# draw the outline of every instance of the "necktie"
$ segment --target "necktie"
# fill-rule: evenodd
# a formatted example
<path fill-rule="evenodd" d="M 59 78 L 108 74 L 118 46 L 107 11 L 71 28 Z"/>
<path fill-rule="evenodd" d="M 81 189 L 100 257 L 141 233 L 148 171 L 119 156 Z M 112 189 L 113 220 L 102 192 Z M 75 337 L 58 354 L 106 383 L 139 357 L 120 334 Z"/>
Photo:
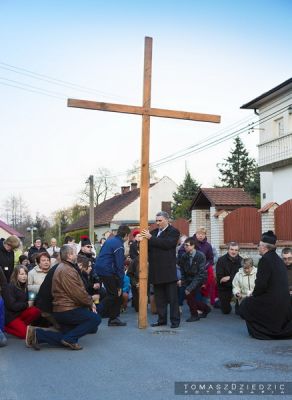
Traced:
<path fill-rule="evenodd" d="M 162 230 L 160 228 L 157 235 L 158 238 L 162 232 Z"/>

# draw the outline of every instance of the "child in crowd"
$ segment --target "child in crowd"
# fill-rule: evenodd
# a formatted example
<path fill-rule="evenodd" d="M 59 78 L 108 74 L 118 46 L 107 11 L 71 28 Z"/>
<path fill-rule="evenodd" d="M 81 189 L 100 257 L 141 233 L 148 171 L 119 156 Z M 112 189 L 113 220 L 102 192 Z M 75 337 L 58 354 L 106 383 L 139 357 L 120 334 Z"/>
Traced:
<path fill-rule="evenodd" d="M 243 261 L 243 265 L 236 274 L 234 278 L 232 283 L 233 289 L 233 293 L 236 298 L 240 304 L 243 299 L 247 296 L 251 295 L 254 289 L 257 269 L 253 264 L 253 258 L 245 258 Z"/>
<path fill-rule="evenodd" d="M 128 267 L 129 266 L 125 265 L 125 272 L 123 284 L 122 293 L 122 299 L 121 312 L 125 312 L 127 308 L 128 303 L 130 296 L 131 286 L 130 282 L 130 278 L 127 273 Z"/>

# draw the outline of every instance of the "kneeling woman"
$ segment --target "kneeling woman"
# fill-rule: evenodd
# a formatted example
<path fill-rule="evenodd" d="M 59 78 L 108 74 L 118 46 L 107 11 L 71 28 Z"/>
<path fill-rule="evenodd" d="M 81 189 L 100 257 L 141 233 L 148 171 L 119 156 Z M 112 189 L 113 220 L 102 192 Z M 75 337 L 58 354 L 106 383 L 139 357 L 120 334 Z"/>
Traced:
<path fill-rule="evenodd" d="M 22 265 L 17 265 L 14 269 L 10 279 L 10 283 L 7 285 L 2 294 L 5 306 L 5 325 L 4 330 L 8 333 L 25 340 L 26 334 L 27 326 L 40 317 L 41 312 L 37 307 L 29 306 L 28 298 L 27 283 L 28 276 L 26 267 Z"/>

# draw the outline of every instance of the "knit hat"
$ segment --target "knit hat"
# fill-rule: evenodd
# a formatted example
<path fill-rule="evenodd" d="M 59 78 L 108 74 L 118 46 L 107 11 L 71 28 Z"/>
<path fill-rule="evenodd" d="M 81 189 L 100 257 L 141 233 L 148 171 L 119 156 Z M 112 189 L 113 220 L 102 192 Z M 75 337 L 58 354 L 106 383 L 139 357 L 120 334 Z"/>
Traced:
<path fill-rule="evenodd" d="M 270 230 L 262 234 L 261 241 L 264 243 L 275 245 L 277 240 L 277 236 L 275 235 L 273 231 Z"/>
<path fill-rule="evenodd" d="M 88 245 L 92 245 L 90 240 L 88 236 L 84 235 L 80 237 L 81 241 L 81 247 Z"/>
<path fill-rule="evenodd" d="M 9 236 L 9 237 L 5 239 L 4 244 L 8 245 L 12 247 L 12 249 L 15 249 L 19 247 L 20 245 L 20 241 L 18 237 L 14 235 L 13 235 Z"/>
<path fill-rule="evenodd" d="M 135 229 L 132 231 L 132 235 L 134 239 L 138 233 L 139 234 L 140 234 L 140 230 L 139 229 Z"/>

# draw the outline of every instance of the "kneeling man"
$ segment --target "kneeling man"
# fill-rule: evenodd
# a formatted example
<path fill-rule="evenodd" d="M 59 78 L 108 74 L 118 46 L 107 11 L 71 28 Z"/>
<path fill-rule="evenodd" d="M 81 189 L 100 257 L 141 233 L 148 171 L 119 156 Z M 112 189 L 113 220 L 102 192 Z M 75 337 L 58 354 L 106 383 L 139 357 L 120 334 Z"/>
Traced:
<path fill-rule="evenodd" d="M 95 305 L 86 290 L 81 277 L 75 263 L 77 258 L 76 249 L 70 245 L 63 245 L 60 250 L 60 255 L 61 261 L 54 273 L 52 284 L 53 308 L 53 315 L 61 328 L 61 332 L 50 331 L 30 326 L 28 327 L 26 339 L 26 345 L 39 351 L 39 344 L 46 343 L 51 345 L 64 346 L 74 350 L 81 350 L 82 348 L 78 342 L 79 338 L 89 333 L 96 333 L 99 325 L 101 321 L 101 317 L 97 314 Z"/>

